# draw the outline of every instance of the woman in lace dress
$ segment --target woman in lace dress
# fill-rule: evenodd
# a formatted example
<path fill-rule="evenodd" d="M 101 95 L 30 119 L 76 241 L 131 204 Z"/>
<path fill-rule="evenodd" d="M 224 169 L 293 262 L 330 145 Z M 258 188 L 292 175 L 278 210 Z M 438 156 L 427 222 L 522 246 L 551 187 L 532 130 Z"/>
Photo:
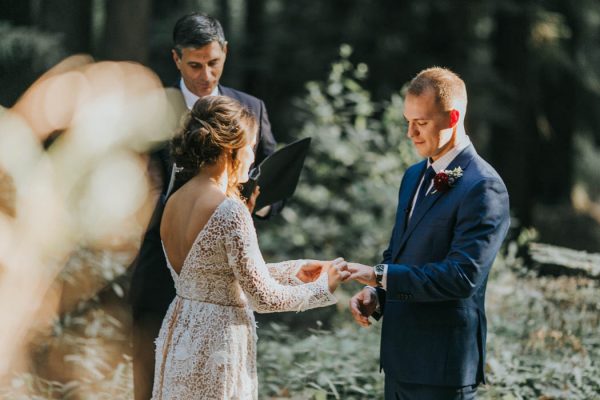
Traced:
<path fill-rule="evenodd" d="M 253 312 L 299 311 L 334 304 L 336 300 L 332 294 L 341 280 L 346 279 L 345 260 L 339 259 L 329 262 L 307 261 L 291 261 L 275 264 L 265 264 L 259 249 L 251 215 L 245 203 L 241 201 L 237 187 L 248 179 L 248 170 L 254 159 L 253 147 L 256 143 L 257 124 L 252 114 L 232 99 L 221 96 L 209 96 L 201 99 L 195 104 L 182 131 L 173 141 L 173 153 L 176 164 L 184 168 L 180 174 L 187 182 L 167 201 L 161 224 L 161 236 L 168 266 L 174 279 L 177 295 L 169 307 L 156 342 L 156 365 L 152 399 L 257 399 L 256 336 Z"/>

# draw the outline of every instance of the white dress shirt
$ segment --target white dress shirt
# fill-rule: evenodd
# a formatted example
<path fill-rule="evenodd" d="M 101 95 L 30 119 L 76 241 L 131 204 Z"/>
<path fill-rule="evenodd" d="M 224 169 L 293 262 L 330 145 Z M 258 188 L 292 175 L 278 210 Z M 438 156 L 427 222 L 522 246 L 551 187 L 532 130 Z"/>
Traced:
<path fill-rule="evenodd" d="M 185 84 L 185 83 L 182 77 L 179 85 L 185 101 L 187 108 L 191 110 L 196 102 L 200 97 L 190 91 Z M 215 96 L 219 95 L 218 85 L 217 84 L 210 94 L 211 96 Z"/>

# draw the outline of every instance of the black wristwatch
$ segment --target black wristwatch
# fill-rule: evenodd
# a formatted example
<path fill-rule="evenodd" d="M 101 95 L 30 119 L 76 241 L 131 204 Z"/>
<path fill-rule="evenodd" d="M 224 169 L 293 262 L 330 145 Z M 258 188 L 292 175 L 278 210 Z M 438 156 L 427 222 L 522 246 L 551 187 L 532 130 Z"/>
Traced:
<path fill-rule="evenodd" d="M 382 282 L 386 266 L 385 264 L 378 264 L 373 267 L 373 268 L 375 275 L 376 286 L 378 287 L 382 287 Z"/>

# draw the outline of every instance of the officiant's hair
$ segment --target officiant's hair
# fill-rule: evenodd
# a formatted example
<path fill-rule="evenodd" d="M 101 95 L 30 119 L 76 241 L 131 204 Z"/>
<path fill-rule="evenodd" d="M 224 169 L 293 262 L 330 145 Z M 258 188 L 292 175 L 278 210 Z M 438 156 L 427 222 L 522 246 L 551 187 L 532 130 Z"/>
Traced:
<path fill-rule="evenodd" d="M 421 71 L 410 82 L 407 89 L 407 93 L 417 96 L 419 96 L 428 89 L 434 90 L 437 102 L 445 112 L 454 108 L 458 108 L 462 110 L 462 116 L 466 112 L 467 100 L 467 93 L 464 81 L 455 73 L 447 68 L 437 67 L 432 67 Z"/>
<path fill-rule="evenodd" d="M 218 42 L 222 49 L 226 46 L 226 41 L 222 27 L 218 20 L 204 13 L 195 12 L 181 17 L 175 24 L 173 32 L 173 48 L 181 58 L 183 48 L 200 48 L 214 41 Z"/>
<path fill-rule="evenodd" d="M 204 165 L 214 165 L 224 152 L 231 152 L 228 158 L 230 174 L 228 194 L 239 196 L 237 177 L 238 170 L 241 166 L 238 157 L 238 151 L 249 143 L 252 137 L 257 134 L 258 125 L 254 116 L 249 110 L 234 99 L 224 96 L 205 96 L 198 100 L 186 118 L 184 125 L 171 142 L 171 157 L 178 168 L 183 168 L 176 176 L 174 191 L 197 174 Z"/>

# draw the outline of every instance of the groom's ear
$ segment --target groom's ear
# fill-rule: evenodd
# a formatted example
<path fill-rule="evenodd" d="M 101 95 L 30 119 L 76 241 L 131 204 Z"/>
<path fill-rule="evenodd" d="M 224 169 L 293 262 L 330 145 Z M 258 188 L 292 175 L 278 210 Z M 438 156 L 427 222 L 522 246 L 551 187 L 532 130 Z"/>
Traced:
<path fill-rule="evenodd" d="M 460 116 L 460 112 L 458 110 L 454 109 L 453 109 L 451 110 L 450 111 L 450 128 L 454 128 L 458 122 Z"/>

